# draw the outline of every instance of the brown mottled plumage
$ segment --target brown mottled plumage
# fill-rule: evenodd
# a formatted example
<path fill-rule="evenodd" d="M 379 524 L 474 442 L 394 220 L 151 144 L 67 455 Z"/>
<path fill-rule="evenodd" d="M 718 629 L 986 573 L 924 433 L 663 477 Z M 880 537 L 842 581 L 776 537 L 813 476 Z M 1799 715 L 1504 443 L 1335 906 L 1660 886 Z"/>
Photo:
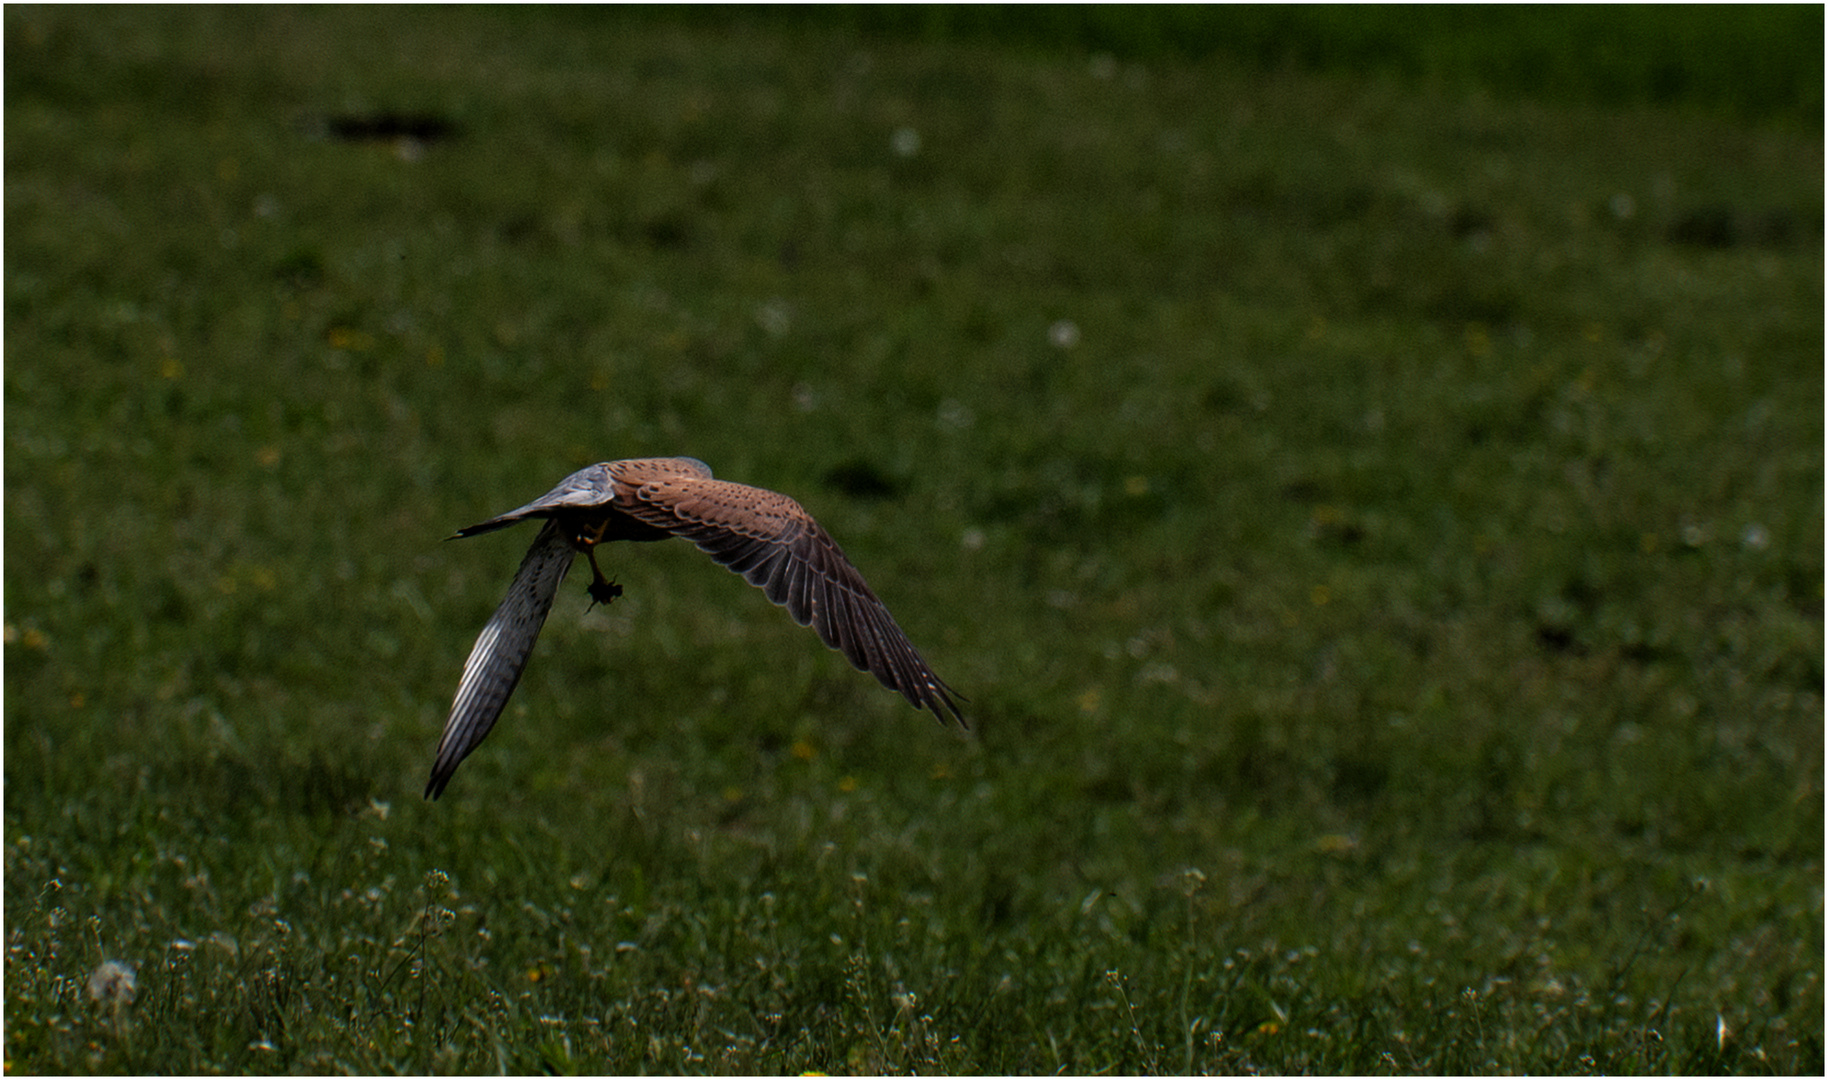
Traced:
<path fill-rule="evenodd" d="M 794 500 L 772 491 L 714 479 L 706 464 L 691 458 L 632 459 L 594 465 L 571 475 L 543 497 L 520 508 L 459 531 L 454 538 L 480 535 L 533 517 L 546 519 L 501 605 L 483 629 L 467 661 L 424 795 L 437 799 L 464 758 L 483 740 L 498 718 L 520 676 L 560 585 L 577 551 L 585 552 L 594 572 L 589 595 L 606 604 L 622 593 L 620 587 L 604 579 L 593 558 L 595 545 L 618 540 L 653 541 L 682 536 L 761 589 L 801 625 L 811 625 L 828 646 L 938 718 L 964 722 L 952 691 L 929 667 L 830 536 Z"/>

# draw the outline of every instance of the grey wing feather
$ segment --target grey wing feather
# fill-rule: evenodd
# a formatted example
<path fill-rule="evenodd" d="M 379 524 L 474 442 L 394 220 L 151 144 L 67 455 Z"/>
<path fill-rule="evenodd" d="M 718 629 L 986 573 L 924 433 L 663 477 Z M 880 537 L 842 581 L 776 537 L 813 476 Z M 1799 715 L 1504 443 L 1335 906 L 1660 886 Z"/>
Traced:
<path fill-rule="evenodd" d="M 460 529 L 452 538 L 467 538 L 500 529 L 534 516 L 550 516 L 554 511 L 566 509 L 587 509 L 605 505 L 614 498 L 613 478 L 607 464 L 596 464 L 571 474 L 546 494 L 530 503 L 480 523 Z"/>
<path fill-rule="evenodd" d="M 619 484 L 638 484 L 657 479 L 712 479 L 712 473 L 708 465 L 696 458 L 675 457 L 671 458 L 637 459 L 591 465 L 566 477 L 549 492 L 530 503 L 472 526 L 459 530 L 452 538 L 470 537 L 500 529 L 531 517 L 551 516 L 558 511 L 595 509 L 610 506 L 616 501 Z"/>
<path fill-rule="evenodd" d="M 575 556 L 572 548 L 557 524 L 548 520 L 529 549 L 506 596 L 480 634 L 467 661 L 443 734 L 424 797 L 436 800 L 462 760 L 481 743 L 496 722 L 519 679 L 554 600 L 555 595 Z"/>

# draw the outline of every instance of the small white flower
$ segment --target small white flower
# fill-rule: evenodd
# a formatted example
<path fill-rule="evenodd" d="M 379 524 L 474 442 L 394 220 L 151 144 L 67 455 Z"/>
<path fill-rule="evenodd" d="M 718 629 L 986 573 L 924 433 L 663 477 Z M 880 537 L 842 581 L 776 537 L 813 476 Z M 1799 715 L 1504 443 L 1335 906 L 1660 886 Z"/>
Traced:
<path fill-rule="evenodd" d="M 960 430 L 970 428 L 975 422 L 974 412 L 966 405 L 956 399 L 948 398 L 939 403 L 937 418 L 941 426 L 951 429 Z"/>
<path fill-rule="evenodd" d="M 911 127 L 904 126 L 895 130 L 891 138 L 891 147 L 896 155 L 903 158 L 910 158 L 916 155 L 921 149 L 922 140 L 918 131 Z"/>
<path fill-rule="evenodd" d="M 790 392 L 796 409 L 802 413 L 810 413 L 818 407 L 819 399 L 817 392 L 809 383 L 799 382 L 794 385 Z"/>
<path fill-rule="evenodd" d="M 1048 329 L 1048 339 L 1056 348 L 1069 349 L 1077 345 L 1080 339 L 1080 331 L 1076 323 L 1070 320 L 1063 319 L 1052 323 Z"/>
<path fill-rule="evenodd" d="M 773 298 L 758 306 L 754 312 L 754 318 L 759 327 L 770 337 L 779 338 L 785 335 L 791 327 L 791 313 L 784 299 Z"/>
<path fill-rule="evenodd" d="M 133 966 L 120 961 L 108 960 L 99 965 L 92 973 L 88 981 L 88 990 L 92 1000 L 118 1009 L 133 1002 L 136 991 L 136 978 Z"/>

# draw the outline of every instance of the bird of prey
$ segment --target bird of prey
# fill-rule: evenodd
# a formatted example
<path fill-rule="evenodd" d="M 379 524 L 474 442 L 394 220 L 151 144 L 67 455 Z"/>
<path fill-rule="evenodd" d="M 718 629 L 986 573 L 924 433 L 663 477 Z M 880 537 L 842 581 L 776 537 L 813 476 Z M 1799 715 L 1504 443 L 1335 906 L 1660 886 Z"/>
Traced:
<path fill-rule="evenodd" d="M 545 519 L 502 603 L 482 630 L 467 660 L 424 796 L 436 800 L 461 762 L 491 731 L 519 679 L 560 585 L 578 551 L 587 555 L 594 577 L 587 591 L 594 602 L 609 603 L 623 591 L 600 573 L 593 551 L 597 545 L 618 540 L 655 541 L 677 536 L 688 540 L 757 587 L 802 625 L 812 625 L 827 646 L 842 652 L 852 664 L 944 722 L 947 715 L 964 727 L 955 693 L 930 668 L 831 537 L 792 498 L 767 490 L 712 478 L 711 468 L 694 458 L 630 459 L 597 464 L 575 472 L 535 502 L 459 531 L 451 539 L 487 533 L 531 518 Z"/>

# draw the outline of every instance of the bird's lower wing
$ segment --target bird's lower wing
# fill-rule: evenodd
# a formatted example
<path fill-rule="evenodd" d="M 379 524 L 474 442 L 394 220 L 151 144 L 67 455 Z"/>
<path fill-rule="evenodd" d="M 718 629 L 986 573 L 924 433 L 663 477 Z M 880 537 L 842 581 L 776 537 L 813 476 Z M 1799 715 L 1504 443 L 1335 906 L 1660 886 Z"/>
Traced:
<path fill-rule="evenodd" d="M 517 683 L 575 553 L 559 526 L 548 520 L 529 549 L 506 596 L 480 634 L 467 661 L 452 708 L 446 723 L 424 797 L 436 800 L 462 760 L 483 740 L 495 723 Z"/>

